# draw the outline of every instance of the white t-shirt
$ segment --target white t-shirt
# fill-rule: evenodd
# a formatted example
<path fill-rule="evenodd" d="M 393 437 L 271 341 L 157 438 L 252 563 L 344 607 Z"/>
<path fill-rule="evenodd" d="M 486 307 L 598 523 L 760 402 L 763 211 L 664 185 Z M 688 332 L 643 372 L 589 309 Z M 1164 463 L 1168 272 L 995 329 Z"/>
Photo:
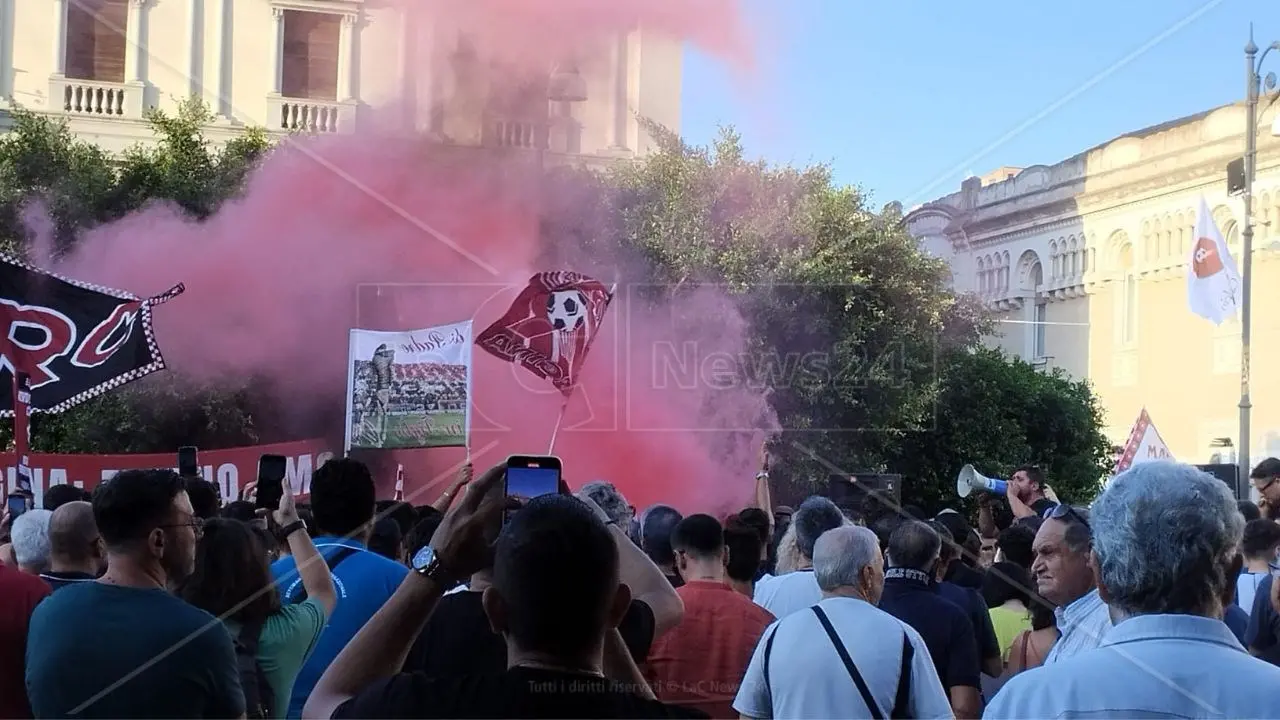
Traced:
<path fill-rule="evenodd" d="M 785 617 L 767 628 L 757 646 L 732 707 L 739 713 L 750 718 L 846 718 L 871 717 L 867 706 L 816 615 L 810 610 Z M 914 647 L 909 708 L 910 718 L 953 718 L 952 710 L 924 641 L 914 629 L 863 600 L 836 596 L 819 602 L 875 700 L 882 717 L 888 717 L 893 709 L 901 669 L 903 633 L 907 635 Z M 763 663 L 769 637 L 775 633 L 769 663 L 769 684 L 764 682 Z"/>
<path fill-rule="evenodd" d="M 1237 578 L 1237 605 L 1250 615 L 1258 587 L 1267 576 L 1267 573 L 1254 573 L 1245 571 Z"/>
<path fill-rule="evenodd" d="M 807 609 L 822 600 L 822 593 L 811 569 L 774 576 L 765 576 L 756 583 L 753 595 L 753 601 L 767 610 L 777 618 L 782 618 L 798 610 Z"/>

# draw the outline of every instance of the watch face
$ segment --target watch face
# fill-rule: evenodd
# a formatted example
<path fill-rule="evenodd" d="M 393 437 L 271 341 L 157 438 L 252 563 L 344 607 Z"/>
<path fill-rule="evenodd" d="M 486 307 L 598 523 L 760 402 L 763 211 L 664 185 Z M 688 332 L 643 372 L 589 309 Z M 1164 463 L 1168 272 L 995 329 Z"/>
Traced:
<path fill-rule="evenodd" d="M 413 569 L 419 571 L 425 570 L 435 559 L 435 551 L 431 546 L 427 545 L 420 549 L 413 557 L 411 563 Z"/>

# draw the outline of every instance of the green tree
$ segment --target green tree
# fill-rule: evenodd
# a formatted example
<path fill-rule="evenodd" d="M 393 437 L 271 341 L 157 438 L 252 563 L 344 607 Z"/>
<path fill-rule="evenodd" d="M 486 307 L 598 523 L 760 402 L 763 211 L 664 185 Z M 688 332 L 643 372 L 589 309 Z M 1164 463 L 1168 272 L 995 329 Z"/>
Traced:
<path fill-rule="evenodd" d="M 1026 464 L 1040 465 L 1061 501 L 1087 505 L 1098 492 L 1113 460 L 1109 442 L 1102 431 L 1102 409 L 1087 382 L 1069 379 L 1060 371 L 1045 373 L 1016 358 L 1011 358 L 996 349 L 977 348 L 946 352 L 940 362 L 940 392 L 932 430 L 903 435 L 888 464 L 907 478 L 903 500 L 930 510 L 957 506 L 954 483 L 961 467 L 968 463 L 990 477 L 1008 478 L 1016 467 Z"/>
<path fill-rule="evenodd" d="M 225 201 L 236 196 L 251 170 L 270 149 L 266 131 L 256 127 L 217 148 L 202 135 L 202 127 L 213 119 L 208 107 L 195 98 L 181 103 L 173 114 L 152 110 L 147 117 L 156 136 L 154 144 L 134 146 L 117 159 L 72 134 L 64 122 L 24 110 L 13 111 L 13 129 L 0 137 L 0 248 L 26 257 L 31 249 L 31 230 L 25 222 L 36 201 L 48 215 L 54 254 L 66 252 L 84 230 L 122 217 L 155 200 L 172 202 L 198 221 L 208 217 Z M 171 451 L 180 444 L 195 443 L 212 447 L 250 443 L 257 439 L 252 396 L 242 384 L 203 385 L 166 373 L 140 380 L 59 415 L 38 415 L 32 425 L 34 450 L 52 452 L 134 452 Z M 0 447 L 11 442 L 11 423 L 0 424 Z"/>

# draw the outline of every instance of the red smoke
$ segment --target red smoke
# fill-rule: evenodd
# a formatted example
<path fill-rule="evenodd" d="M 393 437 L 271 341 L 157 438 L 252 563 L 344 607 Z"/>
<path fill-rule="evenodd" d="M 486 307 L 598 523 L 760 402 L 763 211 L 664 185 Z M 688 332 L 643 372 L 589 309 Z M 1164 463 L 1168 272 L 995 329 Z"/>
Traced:
<path fill-rule="evenodd" d="M 182 281 L 187 293 L 156 311 L 159 342 L 173 371 L 200 378 L 266 376 L 280 388 L 282 402 L 303 415 L 338 406 L 344 393 L 347 329 L 356 325 L 358 283 L 409 283 L 415 287 L 360 294 L 360 322 L 371 329 L 410 329 L 475 317 L 477 332 L 498 317 L 534 270 L 539 250 L 536 211 L 529 175 L 477 151 L 448 150 L 467 164 L 447 167 L 422 144 L 366 134 L 289 142 L 271 154 L 247 185 L 243 196 L 200 225 L 165 207 L 154 207 L 93 231 L 58 269 L 71 276 L 150 295 Z M 739 509 L 752 493 L 756 445 L 726 446 L 724 429 L 756 429 L 772 424 L 761 392 L 715 389 L 693 357 L 741 352 L 743 333 L 734 311 L 712 292 L 684 302 L 681 311 L 714 313 L 726 321 L 721 338 L 699 338 L 691 357 L 661 311 L 643 311 L 628 302 L 624 267 L 618 296 L 587 362 L 584 382 L 569 409 L 556 447 L 572 487 L 594 479 L 611 479 L 638 508 L 661 500 L 690 511 Z M 431 20 L 467 30 L 478 51 L 507 61 L 538 63 L 597 52 L 617 33 L 634 26 L 688 40 L 739 64 L 749 57 L 736 0 L 440 0 L 430 3 Z M 478 470 L 513 453 L 544 454 L 561 398 L 550 384 L 476 349 L 472 448 Z M 411 491 L 463 457 L 462 449 L 401 452 Z M 428 490 L 415 501 L 430 502 L 438 490 Z"/>

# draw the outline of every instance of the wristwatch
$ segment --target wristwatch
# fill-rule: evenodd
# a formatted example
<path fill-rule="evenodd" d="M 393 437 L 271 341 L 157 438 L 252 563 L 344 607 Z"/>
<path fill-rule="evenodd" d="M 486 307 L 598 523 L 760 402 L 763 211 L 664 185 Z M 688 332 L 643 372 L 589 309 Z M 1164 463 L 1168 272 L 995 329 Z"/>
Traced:
<path fill-rule="evenodd" d="M 277 532 L 277 537 L 284 541 L 286 539 L 291 535 L 299 530 L 306 531 L 306 525 L 304 521 L 300 519 L 280 528 Z"/>
<path fill-rule="evenodd" d="M 413 571 L 425 578 L 431 579 L 442 586 L 451 586 L 452 584 L 446 576 L 446 572 L 439 559 L 434 548 L 428 545 L 420 549 L 412 558 L 411 565 Z"/>

